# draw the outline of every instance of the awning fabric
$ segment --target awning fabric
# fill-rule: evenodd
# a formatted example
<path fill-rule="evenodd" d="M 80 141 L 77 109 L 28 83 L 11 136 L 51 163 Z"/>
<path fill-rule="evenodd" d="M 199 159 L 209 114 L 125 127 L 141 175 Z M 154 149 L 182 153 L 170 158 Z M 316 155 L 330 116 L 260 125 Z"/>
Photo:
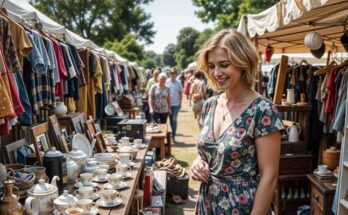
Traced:
<path fill-rule="evenodd" d="M 317 31 L 325 41 L 326 50 L 330 50 L 335 46 L 337 51 L 345 51 L 340 41 L 342 35 L 344 30 L 344 26 L 347 26 L 348 4 L 348 0 L 281 0 L 279 3 L 257 14 L 243 16 L 237 29 L 253 38 L 257 35 L 258 47 L 259 51 L 264 51 L 267 45 L 271 45 L 276 53 L 298 53 L 311 52 L 308 48 L 304 46 L 304 38 L 307 33 L 311 31 Z"/>

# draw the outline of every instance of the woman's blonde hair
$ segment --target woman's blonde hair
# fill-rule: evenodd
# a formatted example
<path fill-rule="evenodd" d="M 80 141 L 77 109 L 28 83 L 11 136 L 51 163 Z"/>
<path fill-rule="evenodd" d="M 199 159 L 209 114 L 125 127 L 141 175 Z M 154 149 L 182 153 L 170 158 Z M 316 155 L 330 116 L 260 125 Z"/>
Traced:
<path fill-rule="evenodd" d="M 242 71 L 242 75 L 241 79 L 243 84 L 247 87 L 251 88 L 254 86 L 256 73 L 257 71 L 258 57 L 257 52 L 254 46 L 248 38 L 241 33 L 234 29 L 223 29 L 215 34 L 210 38 L 206 42 L 196 55 L 196 59 L 198 67 L 206 74 L 209 84 L 214 90 L 218 90 L 218 86 L 215 80 L 212 75 L 209 71 L 208 62 L 208 53 L 218 47 L 225 49 L 232 64 L 238 68 Z"/>

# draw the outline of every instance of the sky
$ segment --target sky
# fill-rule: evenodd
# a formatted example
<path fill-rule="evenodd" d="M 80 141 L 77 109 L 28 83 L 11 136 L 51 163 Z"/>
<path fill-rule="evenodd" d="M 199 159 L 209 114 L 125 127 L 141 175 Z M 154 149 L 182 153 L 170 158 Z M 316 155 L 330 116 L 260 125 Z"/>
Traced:
<path fill-rule="evenodd" d="M 171 43 L 176 43 L 176 38 L 183 27 L 192 27 L 200 32 L 206 28 L 212 28 L 214 27 L 213 23 L 202 23 L 199 18 L 195 17 L 194 11 L 197 10 L 193 5 L 191 0 L 152 0 L 154 1 L 144 7 L 146 13 L 151 14 L 151 21 L 154 22 L 154 29 L 156 32 L 154 39 L 153 38 L 154 43 L 146 47 L 146 50 L 150 50 L 154 51 L 159 54 L 163 52 L 164 48 Z"/>

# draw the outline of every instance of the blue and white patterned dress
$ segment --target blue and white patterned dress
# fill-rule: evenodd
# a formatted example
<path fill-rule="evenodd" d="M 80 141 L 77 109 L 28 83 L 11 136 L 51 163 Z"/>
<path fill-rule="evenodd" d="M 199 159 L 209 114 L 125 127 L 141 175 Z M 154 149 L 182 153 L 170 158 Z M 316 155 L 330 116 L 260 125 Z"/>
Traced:
<path fill-rule="evenodd" d="M 243 215 L 250 214 L 252 209 L 254 199 L 258 183 L 257 177 L 259 173 L 255 141 L 259 137 L 284 129 L 277 108 L 267 99 L 263 97 L 256 98 L 231 124 L 220 136 L 214 138 L 213 133 L 213 120 L 218 98 L 218 96 L 214 96 L 205 102 L 202 111 L 202 117 L 200 122 L 202 126 L 202 130 L 199 136 L 197 145 L 199 154 L 209 165 L 211 176 L 207 184 L 202 182 L 200 189 L 200 195 L 196 207 L 196 214 L 224 214 Z"/>

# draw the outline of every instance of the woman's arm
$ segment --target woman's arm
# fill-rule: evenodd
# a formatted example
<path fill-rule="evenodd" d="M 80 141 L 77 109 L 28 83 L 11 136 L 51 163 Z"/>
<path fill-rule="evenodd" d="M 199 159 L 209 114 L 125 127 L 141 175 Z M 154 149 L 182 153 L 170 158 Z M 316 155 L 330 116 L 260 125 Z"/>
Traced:
<path fill-rule="evenodd" d="M 154 114 L 153 105 L 152 106 L 152 101 L 153 97 L 152 99 L 153 93 L 152 95 L 152 90 L 150 90 L 149 93 L 148 102 L 149 108 L 149 112 L 152 116 Z"/>
<path fill-rule="evenodd" d="M 280 151 L 281 143 L 281 136 L 279 131 L 277 131 L 261 137 L 256 140 L 256 145 L 257 155 L 259 167 L 260 177 L 260 181 L 256 193 L 252 210 L 251 215 L 265 215 L 269 210 L 273 195 L 274 195 L 274 191 L 277 185 L 279 168 Z"/>
<path fill-rule="evenodd" d="M 168 92 L 167 96 L 168 110 L 168 114 L 171 115 L 171 98 L 170 89 L 168 88 L 169 89 Z"/>

